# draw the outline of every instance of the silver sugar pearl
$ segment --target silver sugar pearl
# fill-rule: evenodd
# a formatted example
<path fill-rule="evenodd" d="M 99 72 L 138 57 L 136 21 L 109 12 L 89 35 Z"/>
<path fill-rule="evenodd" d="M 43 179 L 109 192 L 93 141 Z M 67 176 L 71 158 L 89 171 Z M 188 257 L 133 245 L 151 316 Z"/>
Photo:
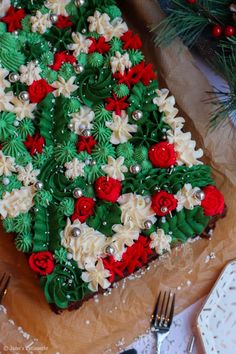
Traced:
<path fill-rule="evenodd" d="M 112 245 L 108 245 L 105 250 L 106 254 L 110 255 L 114 255 L 115 251 L 115 249 Z"/>
<path fill-rule="evenodd" d="M 26 91 L 22 91 L 21 93 L 20 91 L 19 98 L 22 102 L 24 102 L 29 100 L 29 93 Z"/>
<path fill-rule="evenodd" d="M 67 253 L 67 259 L 70 260 L 74 257 L 73 256 L 71 253 Z"/>
<path fill-rule="evenodd" d="M 20 124 L 21 123 L 17 120 L 15 120 L 14 123 L 13 123 L 15 127 L 18 127 Z"/>
<path fill-rule="evenodd" d="M 91 160 L 90 163 L 91 166 L 95 166 L 96 165 L 96 161 L 95 160 Z"/>
<path fill-rule="evenodd" d="M 78 188 L 75 188 L 73 192 L 73 196 L 76 198 L 78 198 L 82 197 L 83 194 L 82 189 Z"/>
<path fill-rule="evenodd" d="M 84 129 L 82 133 L 82 135 L 86 137 L 90 137 L 91 135 L 91 130 L 89 129 Z"/>
<path fill-rule="evenodd" d="M 147 220 L 144 222 L 144 226 L 146 230 L 152 229 L 150 228 L 154 225 L 153 224 L 151 220 Z"/>
<path fill-rule="evenodd" d="M 142 119 L 143 115 L 143 112 L 139 110 L 137 110 L 132 113 L 132 118 L 137 121 L 141 119 Z"/>
<path fill-rule="evenodd" d="M 166 213 L 168 210 L 169 209 L 165 206 L 163 206 L 162 208 L 161 206 L 161 211 L 162 213 Z"/>
<path fill-rule="evenodd" d="M 85 0 L 75 0 L 75 5 L 78 7 L 83 6 L 85 4 Z"/>
<path fill-rule="evenodd" d="M 2 181 L 3 185 L 8 185 L 10 182 L 10 180 L 6 177 L 4 177 Z"/>
<path fill-rule="evenodd" d="M 90 159 L 86 159 L 85 162 L 86 165 L 90 165 Z"/>
<path fill-rule="evenodd" d="M 141 166 L 137 164 L 133 165 L 130 167 L 130 172 L 133 174 L 138 174 L 141 170 Z"/>
<path fill-rule="evenodd" d="M 18 31 L 16 30 L 12 32 L 14 33 L 13 34 L 16 36 L 18 36 Z"/>
<path fill-rule="evenodd" d="M 55 14 L 51 14 L 50 17 L 51 22 L 53 22 L 53 23 L 57 22 L 58 18 L 59 17 Z"/>
<path fill-rule="evenodd" d="M 203 201 L 205 198 L 205 194 L 202 190 L 198 190 L 197 192 L 196 190 L 195 197 L 195 198 L 199 200 L 199 201 Z"/>
<path fill-rule="evenodd" d="M 9 76 L 9 80 L 11 83 L 15 83 L 15 82 L 19 81 L 20 78 L 18 73 L 12 72 L 14 73 L 10 73 Z"/>
<path fill-rule="evenodd" d="M 84 70 L 84 69 L 83 65 L 79 64 L 77 64 L 74 66 L 74 70 L 76 74 L 81 74 Z"/>
<path fill-rule="evenodd" d="M 73 130 L 74 126 L 73 123 L 69 123 L 68 125 L 68 129 Z"/>
<path fill-rule="evenodd" d="M 43 182 L 39 181 L 38 180 L 35 184 L 35 187 L 38 191 L 42 189 L 43 187 Z"/>
<path fill-rule="evenodd" d="M 78 228 L 76 227 L 72 229 L 71 234 L 74 238 L 75 236 L 75 238 L 80 236 L 81 232 L 82 231 Z"/>

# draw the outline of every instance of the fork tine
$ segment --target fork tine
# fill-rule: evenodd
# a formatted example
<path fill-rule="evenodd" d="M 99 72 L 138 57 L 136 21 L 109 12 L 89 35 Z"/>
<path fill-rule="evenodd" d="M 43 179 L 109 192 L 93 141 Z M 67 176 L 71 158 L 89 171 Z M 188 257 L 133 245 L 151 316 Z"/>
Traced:
<path fill-rule="evenodd" d="M 171 293 L 171 292 L 170 290 L 167 301 L 166 308 L 164 316 L 164 320 L 167 321 L 168 321 L 168 317 L 167 316 L 169 305 Z"/>
<path fill-rule="evenodd" d="M 6 273 L 4 273 L 0 281 L 0 303 L 1 303 L 3 298 L 7 291 L 7 288 L 9 284 L 10 280 L 10 276 L 7 276 Z"/>
<path fill-rule="evenodd" d="M 154 311 L 152 317 L 152 326 L 155 326 L 158 313 L 159 306 L 161 295 L 162 294 L 160 290 L 155 306 Z"/>
<path fill-rule="evenodd" d="M 168 326 L 170 327 L 172 323 L 174 313 L 175 299 L 175 293 L 173 296 L 171 307 L 169 316 L 168 321 Z"/>

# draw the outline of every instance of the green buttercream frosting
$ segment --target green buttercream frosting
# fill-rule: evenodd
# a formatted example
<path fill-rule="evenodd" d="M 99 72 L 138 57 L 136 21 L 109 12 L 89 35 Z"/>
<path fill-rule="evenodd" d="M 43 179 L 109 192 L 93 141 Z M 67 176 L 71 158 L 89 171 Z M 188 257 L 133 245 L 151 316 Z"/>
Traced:
<path fill-rule="evenodd" d="M 122 156 L 126 159 L 132 159 L 134 152 L 134 148 L 132 144 L 128 142 L 127 143 L 119 144 L 116 151 L 118 156 Z"/>
<path fill-rule="evenodd" d="M 76 155 L 77 153 L 76 149 L 75 144 L 74 144 L 70 142 L 65 142 L 62 144 L 60 144 L 55 147 L 55 152 L 54 154 L 56 161 L 62 165 L 63 165 L 67 162 L 71 161 Z"/>
<path fill-rule="evenodd" d="M 41 77 L 47 80 L 48 83 L 51 84 L 55 81 L 57 81 L 58 76 L 58 72 L 51 69 L 47 67 L 43 69 L 41 73 Z"/>
<path fill-rule="evenodd" d="M 65 248 L 61 247 L 60 249 L 56 250 L 55 249 L 54 256 L 57 264 L 58 263 L 62 265 L 67 263 L 68 262 L 67 259 L 67 250 Z"/>
<path fill-rule="evenodd" d="M 87 182 L 93 184 L 95 182 L 97 178 L 105 174 L 101 169 L 101 166 L 96 164 L 97 165 L 87 166 L 84 169 L 84 170 L 86 174 Z M 87 188 L 86 189 L 87 191 Z"/>
<path fill-rule="evenodd" d="M 120 52 L 122 48 L 123 44 L 123 43 L 119 38 L 115 37 L 113 37 L 111 41 L 111 52 L 118 52 L 116 51 Z"/>
<path fill-rule="evenodd" d="M 23 252 L 27 253 L 31 251 L 32 249 L 33 243 L 33 239 L 31 234 L 27 233 L 23 234 L 21 234 L 16 237 L 15 242 L 17 250 Z"/>
<path fill-rule="evenodd" d="M 0 48 L 5 50 L 8 51 L 17 47 L 17 41 L 16 37 L 13 36 L 9 33 L 5 33 L 1 35 L 0 36 Z"/>
<path fill-rule="evenodd" d="M 112 20 L 118 17 L 122 17 L 120 16 L 122 15 L 120 10 L 117 6 L 113 5 L 110 6 L 102 8 L 104 12 L 108 14 L 111 19 Z"/>
<path fill-rule="evenodd" d="M 48 51 L 44 53 L 41 56 L 41 61 L 42 65 L 48 66 L 46 65 L 52 65 L 54 60 L 54 56 L 52 52 L 50 51 Z"/>
<path fill-rule="evenodd" d="M 95 53 L 90 54 L 88 58 L 88 62 L 92 67 L 96 67 L 97 68 L 103 65 L 104 59 L 103 60 L 103 55 L 99 53 L 95 52 Z"/>
<path fill-rule="evenodd" d="M 106 127 L 103 123 L 97 122 L 93 125 L 93 127 L 92 134 L 96 141 L 103 144 L 110 140 L 111 135 L 112 133 L 110 129 Z"/>
<path fill-rule="evenodd" d="M 4 112 L 0 113 L 0 139 L 3 140 L 7 139 L 8 137 L 13 136 L 16 132 L 16 130 L 13 124 L 15 120 L 15 116 L 13 113 L 7 112 Z"/>
<path fill-rule="evenodd" d="M 16 158 L 22 155 L 23 154 L 28 154 L 28 153 L 22 141 L 19 137 L 15 137 L 14 139 L 4 141 L 2 145 L 2 149 L 5 155 L 11 156 Z"/>
<path fill-rule="evenodd" d="M 75 203 L 73 198 L 63 198 L 58 208 L 58 210 L 61 214 L 66 216 L 68 217 L 72 215 L 74 211 L 74 205 Z"/>
<path fill-rule="evenodd" d="M 113 145 L 108 142 L 107 142 L 100 144 L 96 144 L 92 152 L 92 158 L 98 163 L 106 163 L 108 156 L 116 157 L 115 156 L 115 149 Z"/>
<path fill-rule="evenodd" d="M 51 193 L 49 191 L 43 190 L 41 190 L 37 192 L 34 198 L 36 204 L 41 206 L 46 207 L 49 205 L 53 198 Z"/>
<path fill-rule="evenodd" d="M 69 63 L 64 63 L 66 64 L 63 64 L 59 71 L 59 75 L 67 81 L 71 78 L 70 77 L 74 76 L 75 74 L 73 66 Z"/>
<path fill-rule="evenodd" d="M 76 98 L 72 97 L 66 101 L 64 107 L 64 108 L 67 112 L 69 114 L 78 112 L 81 106 L 81 104 L 79 100 Z"/>
<path fill-rule="evenodd" d="M 30 15 L 26 15 L 21 21 L 21 24 L 24 31 L 30 32 L 32 25 L 30 20 L 31 16 Z"/>
<path fill-rule="evenodd" d="M 14 231 L 14 219 L 12 218 L 8 218 L 8 217 L 4 219 L 3 218 L 2 224 L 3 222 L 3 226 L 7 233 L 15 232 Z"/>
<path fill-rule="evenodd" d="M 17 130 L 18 130 L 19 134 L 20 134 L 21 138 L 25 140 L 28 135 L 32 136 L 34 134 L 35 128 L 33 123 L 32 120 L 28 119 L 23 119 L 20 123 L 20 124 Z"/>
<path fill-rule="evenodd" d="M 114 92 L 118 98 L 122 98 L 123 97 L 128 96 L 129 92 L 129 89 L 127 85 L 123 84 L 119 84 L 119 85 L 114 86 Z"/>
<path fill-rule="evenodd" d="M 17 51 L 13 49 L 10 50 L 0 49 L 0 63 L 6 68 L 11 71 L 18 71 L 19 67 L 25 63 L 25 57 L 23 53 L 22 55 L 22 52 Z"/>
<path fill-rule="evenodd" d="M 94 107 L 96 108 L 92 109 L 94 110 L 95 116 L 96 121 L 103 123 L 111 120 L 112 118 L 112 113 L 110 111 L 106 110 L 103 104 L 101 104 Z"/>
<path fill-rule="evenodd" d="M 31 215 L 28 213 L 21 213 L 16 217 L 11 219 L 12 218 L 7 218 L 4 220 L 7 225 L 8 223 L 7 227 L 11 230 L 8 232 L 13 232 L 13 231 L 20 234 L 27 233 L 29 233 L 31 229 L 32 223 Z M 12 221 L 10 223 L 9 219 L 10 220 Z"/>
<path fill-rule="evenodd" d="M 54 269 L 53 273 L 43 277 L 40 280 L 40 284 L 44 291 L 46 299 L 49 303 L 53 303 L 57 306 L 62 309 L 67 308 L 71 302 L 80 301 L 89 291 L 86 283 L 81 280 L 81 276 L 82 272 L 74 262 L 72 266 L 68 261 L 67 265 L 63 265 L 57 264 Z"/>
<path fill-rule="evenodd" d="M 2 34 L 6 32 L 7 30 L 6 24 L 2 22 L 0 22 L 0 34 Z"/>
<path fill-rule="evenodd" d="M 132 49 L 127 51 L 129 55 L 129 58 L 133 65 L 137 65 L 138 64 L 142 61 L 143 61 L 144 57 L 143 53 L 141 51 Z"/>
<path fill-rule="evenodd" d="M 140 164 L 144 162 L 144 161 L 148 159 L 148 150 L 147 148 L 143 146 L 140 146 L 136 148 L 134 154 L 134 159 Z"/>

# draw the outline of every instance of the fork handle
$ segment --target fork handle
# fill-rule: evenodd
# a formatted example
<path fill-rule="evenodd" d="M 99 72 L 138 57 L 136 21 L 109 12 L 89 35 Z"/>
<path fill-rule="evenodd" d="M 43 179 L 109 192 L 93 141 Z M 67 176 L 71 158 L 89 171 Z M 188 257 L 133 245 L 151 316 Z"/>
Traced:
<path fill-rule="evenodd" d="M 157 341 L 156 342 L 156 354 L 161 354 L 161 347 L 164 340 L 168 335 L 169 332 L 164 333 L 156 332 Z"/>

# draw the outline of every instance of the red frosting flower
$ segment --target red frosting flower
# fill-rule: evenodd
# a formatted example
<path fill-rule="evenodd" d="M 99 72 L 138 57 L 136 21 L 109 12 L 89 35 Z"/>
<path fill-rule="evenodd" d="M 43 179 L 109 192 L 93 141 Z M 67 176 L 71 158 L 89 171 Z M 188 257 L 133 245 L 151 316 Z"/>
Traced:
<path fill-rule="evenodd" d="M 42 154 L 43 147 L 45 143 L 45 142 L 44 138 L 37 133 L 33 136 L 28 135 L 26 140 L 24 143 L 24 144 L 29 151 L 31 155 L 34 155 L 36 153 Z"/>
<path fill-rule="evenodd" d="M 34 103 L 38 103 L 44 99 L 47 95 L 48 93 L 53 91 L 55 89 L 49 85 L 46 80 L 42 79 L 39 80 L 35 81 L 28 87 L 28 89 L 30 100 L 30 101 Z"/>
<path fill-rule="evenodd" d="M 177 201 L 173 195 L 163 190 L 158 192 L 152 196 L 152 208 L 158 216 L 164 216 L 168 214 L 170 212 L 176 209 L 177 205 Z"/>
<path fill-rule="evenodd" d="M 110 177 L 106 177 L 102 176 L 97 179 L 95 183 L 95 193 L 96 195 L 99 199 L 114 203 L 116 202 L 120 195 L 122 186 L 121 182 L 117 180 Z"/>
<path fill-rule="evenodd" d="M 72 222 L 73 221 L 77 219 L 82 223 L 91 215 L 93 214 L 94 210 L 95 201 L 91 198 L 85 197 L 81 197 L 76 200 L 74 212 L 71 218 Z"/>
<path fill-rule="evenodd" d="M 117 115 L 121 115 L 121 111 L 126 109 L 129 105 L 129 103 L 125 102 L 127 96 L 124 97 L 120 99 L 114 94 L 113 93 L 113 98 L 107 98 L 106 101 L 107 103 L 105 107 L 108 111 L 115 111 Z"/>
<path fill-rule="evenodd" d="M 43 252 L 32 253 L 29 259 L 29 264 L 32 270 L 37 273 L 43 276 L 52 273 L 52 272 L 54 268 L 54 262 L 52 253 L 48 251 L 41 251 Z"/>
<path fill-rule="evenodd" d="M 17 10 L 12 6 L 11 5 L 6 14 L 0 21 L 4 22 L 7 24 L 7 28 L 9 32 L 14 32 L 15 30 L 22 29 L 21 21 L 26 15 L 24 9 L 17 9 Z"/>
<path fill-rule="evenodd" d="M 101 54 L 105 53 L 110 50 L 110 46 L 106 41 L 104 36 L 100 36 L 97 42 L 96 39 L 92 38 L 88 38 L 92 41 L 92 43 L 89 48 L 89 53 L 97 52 Z"/>
<path fill-rule="evenodd" d="M 151 162 L 154 167 L 164 168 L 168 168 L 173 165 L 175 165 L 176 161 L 177 155 L 174 148 L 174 145 L 167 142 L 160 142 L 150 147 L 149 152 L 149 158 Z"/>
<path fill-rule="evenodd" d="M 115 279 L 115 275 L 122 279 L 125 275 L 125 273 L 131 274 L 138 268 L 140 268 L 148 262 L 149 255 L 153 255 L 153 250 L 151 250 L 149 246 L 151 239 L 144 236 L 140 235 L 138 239 L 132 246 L 128 247 L 126 251 L 123 255 L 121 261 L 115 261 L 113 255 L 103 259 L 104 268 L 110 271 L 111 277 L 110 275 L 109 281 L 112 283 Z"/>
<path fill-rule="evenodd" d="M 68 63 L 72 64 L 76 63 L 76 59 L 73 55 L 69 54 L 65 51 L 60 51 L 62 52 L 57 52 L 54 56 L 54 62 L 51 68 L 56 71 L 60 70 L 61 67 L 64 63 Z"/>
<path fill-rule="evenodd" d="M 132 34 L 134 33 L 130 30 L 129 29 L 121 38 L 121 39 L 124 43 L 123 48 L 124 50 L 131 49 L 140 49 L 142 47 L 142 43 L 140 38 L 138 34 Z"/>
<path fill-rule="evenodd" d="M 71 27 L 73 24 L 74 23 L 70 21 L 70 17 L 68 16 L 59 15 L 58 18 L 58 19 L 55 24 L 56 27 L 60 29 L 65 29 L 63 28 Z"/>
<path fill-rule="evenodd" d="M 220 214 L 224 213 L 223 212 L 225 203 L 224 198 L 224 197 L 220 192 L 215 186 L 210 185 L 210 186 L 205 187 L 203 190 L 205 194 L 205 199 L 200 203 L 204 210 L 204 214 L 208 216 L 212 216 Z"/>
<path fill-rule="evenodd" d="M 83 151 L 87 151 L 88 154 L 91 154 L 93 148 L 97 143 L 92 136 L 88 137 L 81 136 L 80 135 L 79 140 L 76 146 L 77 147 L 77 151 L 79 152 Z"/>

